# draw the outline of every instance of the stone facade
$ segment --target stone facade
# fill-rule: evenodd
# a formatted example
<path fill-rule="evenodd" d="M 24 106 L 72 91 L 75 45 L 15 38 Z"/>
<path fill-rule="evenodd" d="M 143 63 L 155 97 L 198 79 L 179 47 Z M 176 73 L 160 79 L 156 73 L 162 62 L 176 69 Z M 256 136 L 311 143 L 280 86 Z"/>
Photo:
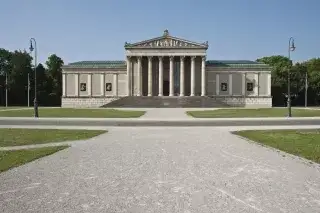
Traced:
<path fill-rule="evenodd" d="M 163 36 L 133 44 L 125 43 L 126 57 L 126 61 L 84 61 L 69 64 L 63 68 L 63 88 L 62 107 L 98 107 L 125 96 L 210 96 L 216 99 L 233 106 L 254 107 L 272 107 L 271 88 L 271 72 L 270 67 L 261 63 L 250 61 L 220 61 L 206 60 L 206 51 L 208 48 L 208 42 L 202 43 L 193 42 L 170 36 L 168 31 L 165 31 Z"/>

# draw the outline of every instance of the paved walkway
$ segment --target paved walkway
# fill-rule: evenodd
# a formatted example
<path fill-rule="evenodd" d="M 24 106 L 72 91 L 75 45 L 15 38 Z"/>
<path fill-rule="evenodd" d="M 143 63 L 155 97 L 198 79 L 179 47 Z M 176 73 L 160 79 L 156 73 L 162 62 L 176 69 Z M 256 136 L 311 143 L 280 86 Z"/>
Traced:
<path fill-rule="evenodd" d="M 108 133 L 86 141 L 74 143 L 73 147 L 52 155 L 0 174 L 0 212 L 145 212 L 293 212 L 320 212 L 320 169 L 318 165 L 308 163 L 286 154 L 279 153 L 273 150 L 241 139 L 223 130 L 216 130 L 212 128 L 200 127 L 141 128 L 129 127 L 125 128 L 112 128 Z"/>
<path fill-rule="evenodd" d="M 186 113 L 187 109 L 179 108 L 149 108 L 151 109 L 146 109 L 146 111 L 145 115 L 142 116 L 141 119 L 152 119 L 167 120 L 171 120 L 192 119 L 192 117 L 188 116 Z"/>

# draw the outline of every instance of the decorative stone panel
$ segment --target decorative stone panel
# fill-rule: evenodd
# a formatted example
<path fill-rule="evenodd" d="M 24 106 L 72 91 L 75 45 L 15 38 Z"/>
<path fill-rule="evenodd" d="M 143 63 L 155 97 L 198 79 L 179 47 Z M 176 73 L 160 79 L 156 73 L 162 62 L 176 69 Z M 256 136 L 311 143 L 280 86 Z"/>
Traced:
<path fill-rule="evenodd" d="M 119 97 L 63 97 L 62 100 L 61 107 L 66 108 L 97 108 L 102 106 L 111 102 L 119 99 Z"/>
<path fill-rule="evenodd" d="M 253 96 L 249 97 L 239 96 L 212 96 L 218 101 L 220 101 L 227 104 L 231 106 L 238 107 L 257 108 L 268 108 L 272 107 L 272 97 L 268 96 Z"/>

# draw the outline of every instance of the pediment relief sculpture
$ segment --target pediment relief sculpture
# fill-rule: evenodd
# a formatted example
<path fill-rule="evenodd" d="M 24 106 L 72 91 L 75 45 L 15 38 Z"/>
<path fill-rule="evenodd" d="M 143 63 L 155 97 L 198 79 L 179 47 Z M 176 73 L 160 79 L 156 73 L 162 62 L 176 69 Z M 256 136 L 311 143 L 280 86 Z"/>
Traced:
<path fill-rule="evenodd" d="M 132 44 L 127 42 L 125 42 L 125 47 L 131 48 L 129 47 L 146 48 L 178 48 L 193 47 L 197 48 L 198 47 L 203 48 L 207 48 L 208 46 L 208 42 L 201 43 L 197 43 L 178 38 L 170 36 L 168 30 L 165 30 L 165 31 L 162 37 L 160 37 Z"/>

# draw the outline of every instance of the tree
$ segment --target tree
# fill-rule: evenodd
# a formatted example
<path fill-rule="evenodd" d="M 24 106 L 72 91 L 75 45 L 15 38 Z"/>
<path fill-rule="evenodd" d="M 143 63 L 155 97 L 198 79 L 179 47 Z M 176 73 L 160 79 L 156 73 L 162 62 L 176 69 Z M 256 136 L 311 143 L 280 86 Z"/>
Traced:
<path fill-rule="evenodd" d="M 11 70 L 8 83 L 9 91 L 11 102 L 11 104 L 16 105 L 26 104 L 27 102 L 27 86 L 28 82 L 27 81 L 28 75 L 31 71 L 31 67 L 32 57 L 25 51 L 16 51 L 12 53 L 11 62 Z"/>
<path fill-rule="evenodd" d="M 61 104 L 62 88 L 62 67 L 64 63 L 62 59 L 56 55 L 54 54 L 49 56 L 47 62 L 46 60 L 46 64 L 48 71 L 49 80 L 51 85 L 51 89 L 50 94 L 51 98 L 59 102 L 56 104 L 60 105 Z"/>
<path fill-rule="evenodd" d="M 39 63 L 36 69 L 37 79 L 37 98 L 40 106 L 46 106 L 50 105 L 49 94 L 48 90 L 49 91 L 51 90 L 51 86 L 49 83 L 48 71 L 45 68 L 41 63 Z M 34 69 L 33 69 L 30 76 L 31 92 L 31 100 L 35 99 L 34 98 L 34 87 L 35 89 L 34 82 Z"/>
<path fill-rule="evenodd" d="M 6 92 L 5 92 L 7 87 L 6 76 L 8 76 L 10 75 L 11 67 L 11 52 L 7 50 L 0 48 L 0 92 L 1 90 L 0 97 L 1 98 L 0 100 L 3 105 L 5 101 Z"/>
<path fill-rule="evenodd" d="M 318 103 L 318 102 L 320 94 L 320 58 L 313 58 L 306 62 L 307 69 L 309 77 L 309 86 L 314 90 L 315 94 L 315 101 L 317 105 Z"/>
<path fill-rule="evenodd" d="M 272 67 L 272 84 L 273 86 L 277 86 L 282 88 L 286 88 L 287 85 L 288 67 L 290 63 L 288 58 L 284 56 L 278 55 L 274 55 L 276 56 L 269 56 L 258 59 L 257 60 L 258 62 L 262 62 Z"/>

